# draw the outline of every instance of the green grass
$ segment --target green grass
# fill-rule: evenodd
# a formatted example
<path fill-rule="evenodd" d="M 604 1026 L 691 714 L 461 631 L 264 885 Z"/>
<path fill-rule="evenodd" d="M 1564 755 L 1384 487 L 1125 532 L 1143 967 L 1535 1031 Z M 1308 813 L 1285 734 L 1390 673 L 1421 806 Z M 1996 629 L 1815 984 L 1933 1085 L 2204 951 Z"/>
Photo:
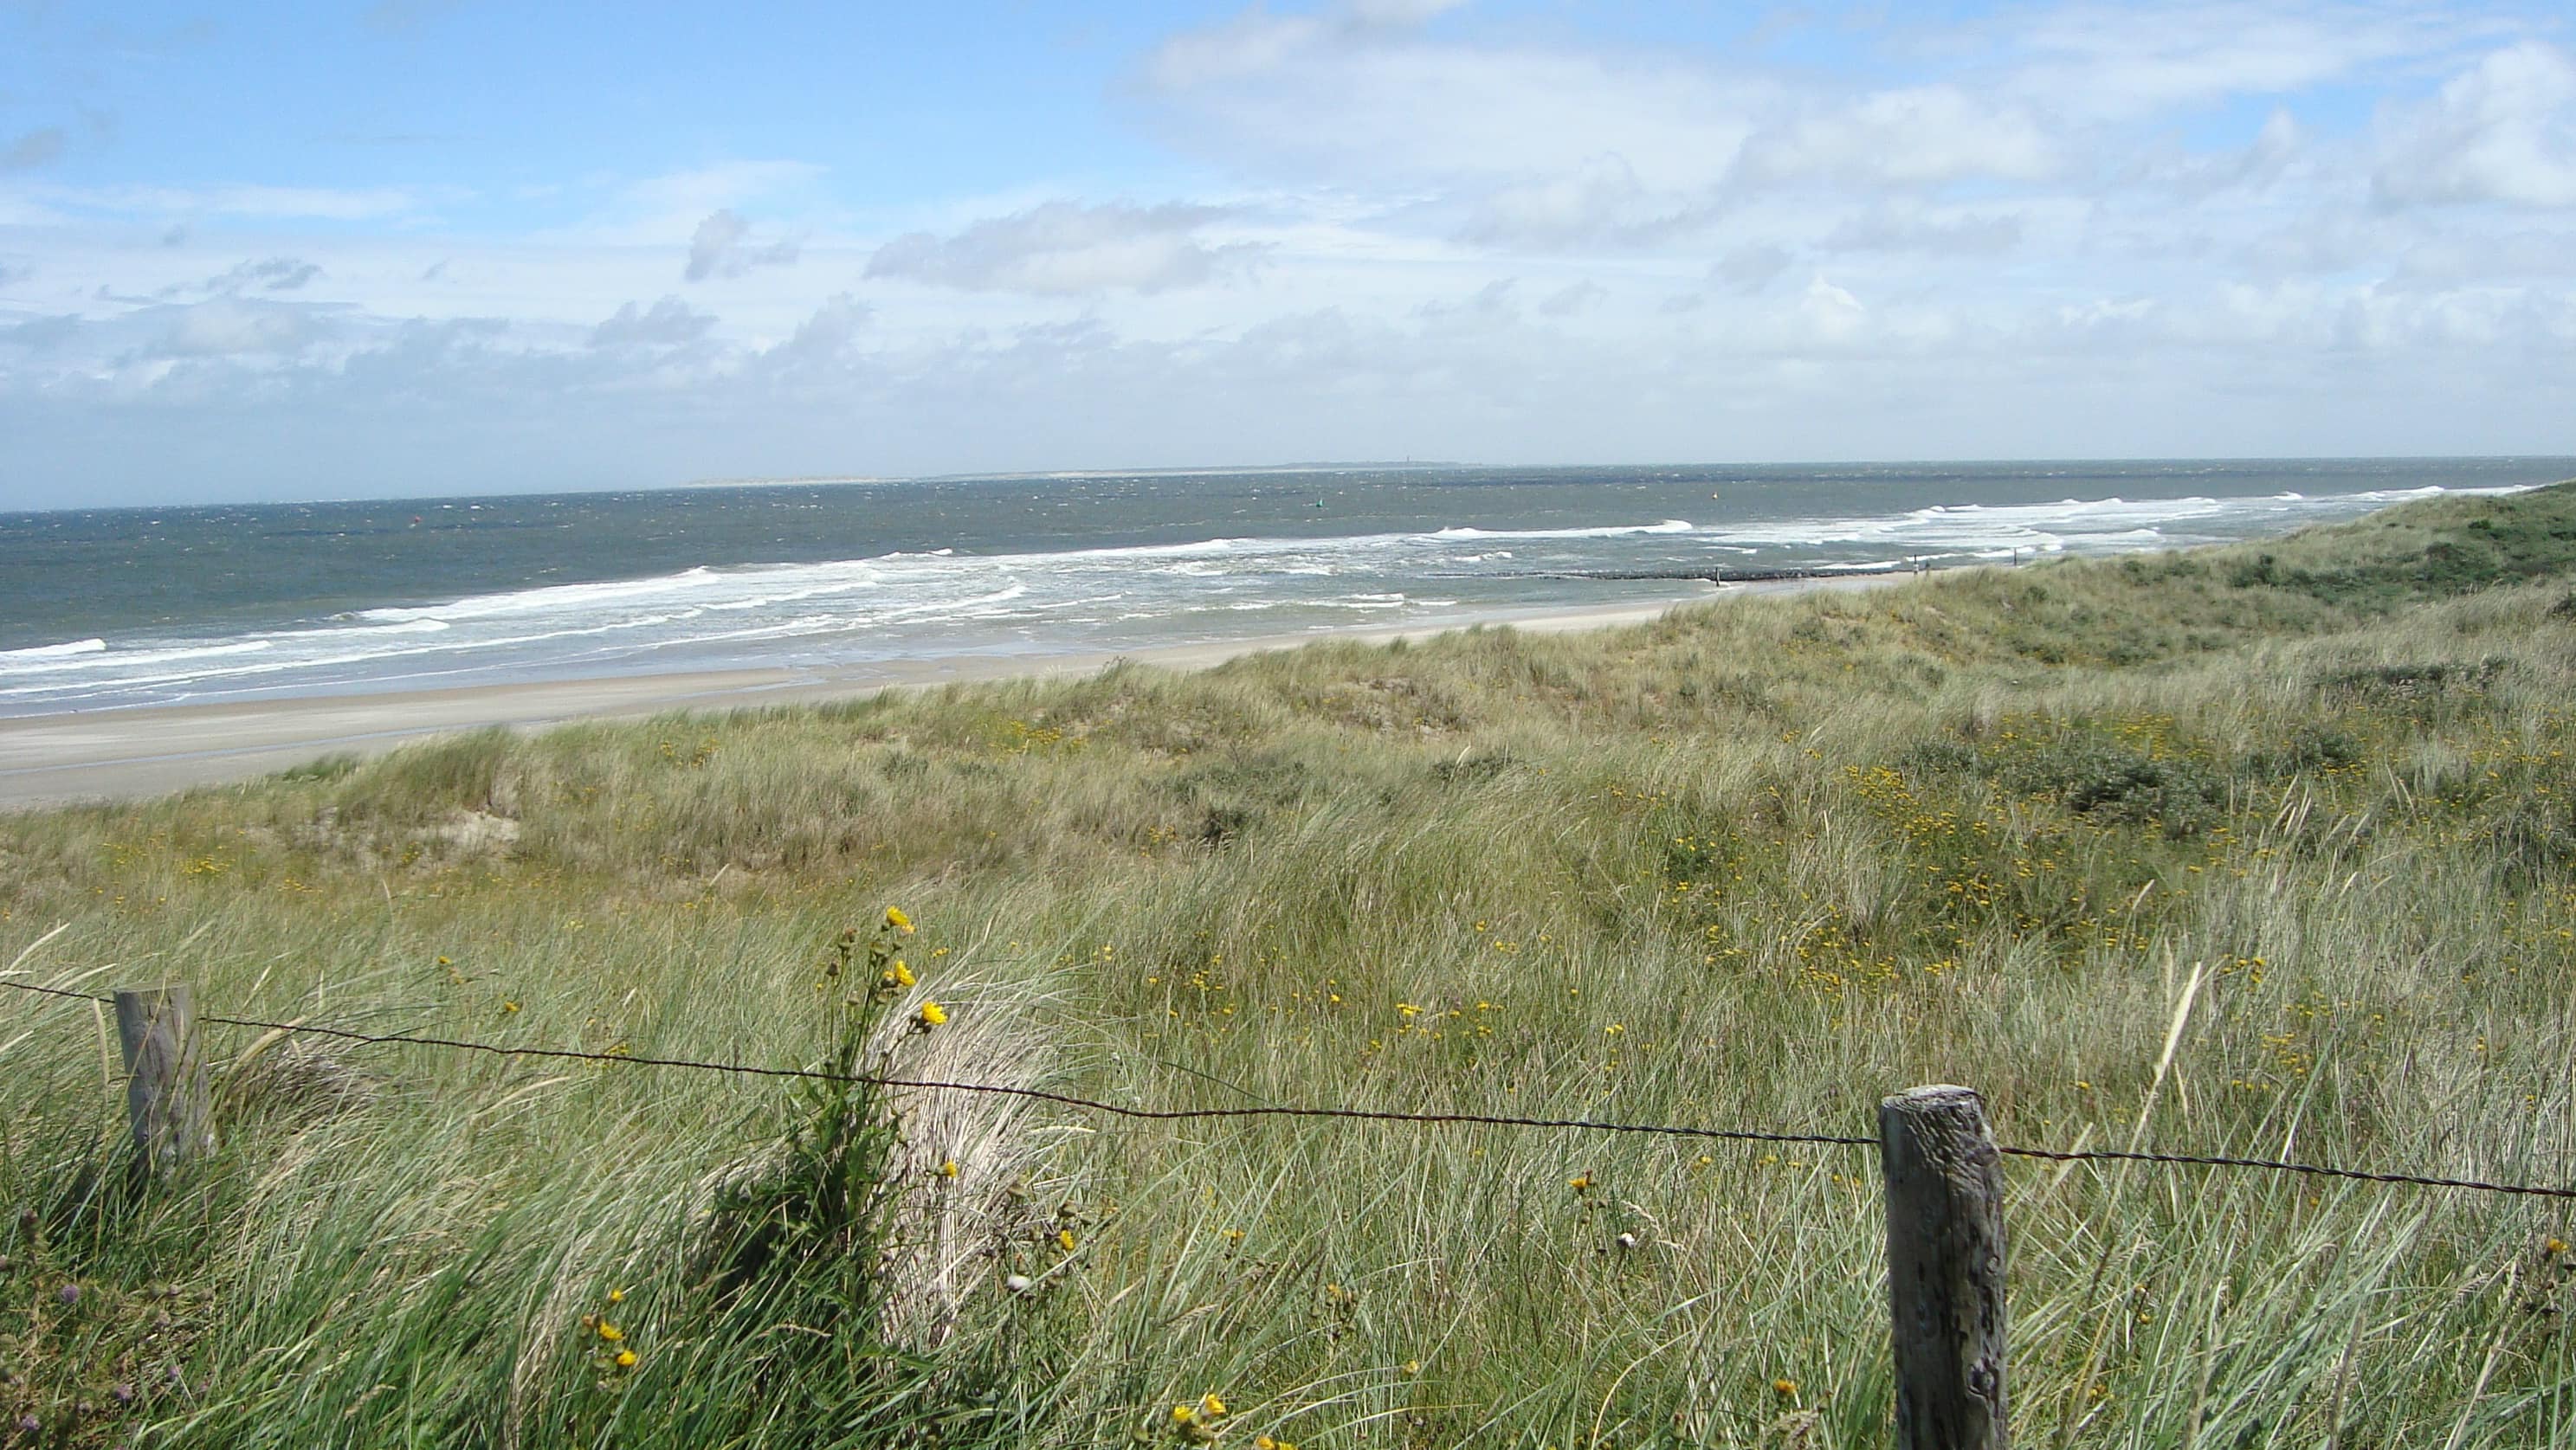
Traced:
<path fill-rule="evenodd" d="M 1946 575 L 1875 591 L 1715 603 L 1639 628 L 1555 638 L 1479 629 L 1404 648 L 1325 644 L 1186 676 L 1137 668 L 788 709 L 463 737 L 170 799 L 0 819 L 0 956 L 23 980 L 90 990 L 180 978 L 217 1014 L 791 1067 L 836 1051 L 832 941 L 900 903 L 921 925 L 902 953 L 948 1024 L 881 1038 L 899 1068 L 1168 1107 L 1292 1104 L 1590 1117 L 1868 1135 L 1879 1095 L 1923 1081 L 1979 1086 L 2006 1142 L 2259 1155 L 2558 1185 L 2576 1173 L 2575 486 L 2500 498 L 2431 502 L 2256 547 Z M 1556 1131 L 1301 1122 L 1132 1123 L 1022 1100 L 900 1094 L 888 1225 L 813 1230 L 746 1287 L 716 1274 L 728 1191 L 793 1178 L 831 1109 L 774 1080 L 210 1033 L 224 1143 L 188 1176 L 136 1194 L 123 1178 L 112 1036 L 87 1007 L 8 995 L 0 1004 L 0 1444 L 637 1446 L 1181 1444 L 1169 1407 L 1219 1393 L 1226 1443 L 1314 1446 L 1880 1445 L 1890 1402 L 1873 1155 Z M 2562 1202 L 2229 1172 L 2008 1162 L 2015 1432 L 2031 1446 L 2502 1446 L 2576 1443 L 2576 1213 Z M 583 1326 L 615 1288 L 628 1370 Z M 2148 1090 L 2193 972 L 2203 976 L 2153 1111 Z"/>

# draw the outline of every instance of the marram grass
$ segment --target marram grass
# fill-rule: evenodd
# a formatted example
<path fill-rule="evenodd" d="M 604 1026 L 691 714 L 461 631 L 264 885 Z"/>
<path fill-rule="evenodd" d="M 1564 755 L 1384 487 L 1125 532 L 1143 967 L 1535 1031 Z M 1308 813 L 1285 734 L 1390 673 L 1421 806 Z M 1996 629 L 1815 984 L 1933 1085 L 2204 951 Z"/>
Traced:
<path fill-rule="evenodd" d="M 1885 590 L 1715 604 L 1627 630 L 1552 638 L 1476 629 L 1405 649 L 1323 645 L 1188 676 L 1133 669 L 778 710 L 458 738 L 225 790 L 0 820 L 0 957 L 20 980 L 89 990 L 186 979 L 209 1013 L 782 1067 L 830 1061 L 850 979 L 830 970 L 844 930 L 888 932 L 906 969 L 880 1040 L 897 1068 L 1170 1107 L 1276 1104 L 1513 1113 L 1869 1135 L 1880 1094 L 1931 1080 L 1977 1085 L 2007 1142 L 2260 1155 L 2563 1186 L 2576 1178 L 2576 487 L 2431 503 L 2257 547 L 1941 576 Z M 1878 1446 L 1890 1411 L 1874 1155 L 1548 1130 L 1268 1121 L 1140 1124 L 1035 1103 L 917 1093 L 835 1107 L 777 1080 L 210 1032 L 223 1144 L 201 1167 L 137 1194 L 124 1178 L 113 1034 L 89 1007 L 0 992 L 0 1444 L 273 1446 Z M 2576 1213 L 2564 1202 L 2202 1169 L 2008 1162 L 2014 1432 L 2023 1445 L 2494 1447 L 2576 1444 Z M 901 1131 L 869 1169 L 896 1191 L 884 1215 L 779 1209 L 780 1251 L 728 1278 L 724 1207 L 890 1112 Z"/>

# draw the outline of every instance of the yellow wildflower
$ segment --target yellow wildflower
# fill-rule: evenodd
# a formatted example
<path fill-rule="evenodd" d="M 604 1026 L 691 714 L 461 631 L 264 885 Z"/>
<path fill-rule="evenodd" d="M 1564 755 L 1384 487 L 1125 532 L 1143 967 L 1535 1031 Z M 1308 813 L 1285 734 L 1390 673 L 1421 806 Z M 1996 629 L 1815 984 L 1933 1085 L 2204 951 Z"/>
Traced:
<path fill-rule="evenodd" d="M 1185 1426 L 1194 1423 L 1196 1416 L 1194 1408 L 1187 1404 L 1176 1404 L 1171 1407 L 1170 1416 L 1174 1424 Z"/>
<path fill-rule="evenodd" d="M 2562 1239 L 2552 1237 L 2546 1241 L 2545 1250 L 2553 1256 L 2568 1253 L 2568 1244 Z"/>
<path fill-rule="evenodd" d="M 916 984 L 916 977 L 903 960 L 899 958 L 893 961 L 887 975 L 888 980 L 901 987 L 909 988 Z"/>
<path fill-rule="evenodd" d="M 888 906 L 884 914 L 884 925 L 905 934 L 914 934 L 915 927 L 910 917 L 898 906 Z"/>
<path fill-rule="evenodd" d="M 937 1002 L 923 1002 L 918 1012 L 918 1019 L 924 1027 L 936 1027 L 945 1023 L 949 1016 Z"/>
<path fill-rule="evenodd" d="M 1224 1416 L 1228 1413 L 1227 1408 L 1218 1395 L 1212 1391 L 1203 1394 L 1199 1407 L 1201 1414 L 1211 1419 Z"/>
<path fill-rule="evenodd" d="M 501 1010 L 504 1015 L 515 1014 L 521 1010 L 521 1003 L 514 1000 L 506 1000 L 502 1003 Z"/>
<path fill-rule="evenodd" d="M 612 1304 L 622 1303 L 625 1297 L 625 1291 L 621 1288 L 611 1288 L 606 1297 L 608 1302 Z"/>
<path fill-rule="evenodd" d="M 938 1171 L 943 1178 L 954 1180 L 959 1176 L 959 1166 L 953 1158 L 944 1160 Z"/>
<path fill-rule="evenodd" d="M 619 1352 L 615 1358 L 616 1365 L 622 1369 L 631 1369 L 638 1361 L 638 1356 L 631 1348 Z"/>
<path fill-rule="evenodd" d="M 1060 1229 L 1056 1237 L 1059 1244 L 1065 1252 L 1072 1252 L 1076 1247 L 1077 1241 L 1071 1228 Z"/>
<path fill-rule="evenodd" d="M 597 1328 L 597 1333 L 601 1339 L 613 1343 L 621 1341 L 624 1337 L 622 1330 L 612 1323 L 602 1321 Z"/>
<path fill-rule="evenodd" d="M 1573 1177 L 1568 1180 L 1569 1187 L 1580 1193 L 1589 1191 L 1594 1185 L 1594 1179 L 1587 1173 Z"/>
<path fill-rule="evenodd" d="M 1797 1394 L 1798 1386 L 1795 1381 L 1785 1377 L 1774 1379 L 1771 1386 L 1776 1393 L 1784 1397 L 1793 1397 Z"/>

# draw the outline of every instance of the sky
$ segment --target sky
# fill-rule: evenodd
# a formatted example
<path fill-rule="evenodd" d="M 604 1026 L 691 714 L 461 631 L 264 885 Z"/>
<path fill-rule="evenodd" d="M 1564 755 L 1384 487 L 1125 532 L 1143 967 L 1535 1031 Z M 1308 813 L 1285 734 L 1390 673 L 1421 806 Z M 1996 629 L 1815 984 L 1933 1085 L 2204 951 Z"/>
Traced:
<path fill-rule="evenodd" d="M 2576 14 L 2559 5 L 2241 3 L 1763 6 L 1334 0 L 1322 4 L 538 6 L 455 0 L 104 6 L 0 0 L 0 509 L 652 486 L 707 479 L 1170 467 L 1417 458 L 1500 464 L 2576 453 Z"/>

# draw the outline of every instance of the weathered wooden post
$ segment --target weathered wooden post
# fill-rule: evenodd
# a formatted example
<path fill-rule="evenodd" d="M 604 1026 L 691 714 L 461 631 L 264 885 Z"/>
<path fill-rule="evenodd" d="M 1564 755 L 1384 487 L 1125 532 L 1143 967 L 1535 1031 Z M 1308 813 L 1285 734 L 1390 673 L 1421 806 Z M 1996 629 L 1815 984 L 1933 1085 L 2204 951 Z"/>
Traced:
<path fill-rule="evenodd" d="M 144 1170 L 155 1173 L 188 1162 L 211 1147 L 209 1099 L 202 1050 L 193 1022 L 191 990 L 186 984 L 168 984 L 151 989 L 116 990 L 114 997 L 120 1043 L 128 1077 L 129 1127 Z"/>
<path fill-rule="evenodd" d="M 1988 1131 L 1979 1094 L 1966 1087 L 1940 1085 L 1915 1088 L 1882 1100 L 1880 1123 L 1886 1201 L 1897 1450 L 2004 1450 L 2008 1443 L 2005 1373 L 2005 1237 L 2001 1214 L 2000 1156 Z"/>

